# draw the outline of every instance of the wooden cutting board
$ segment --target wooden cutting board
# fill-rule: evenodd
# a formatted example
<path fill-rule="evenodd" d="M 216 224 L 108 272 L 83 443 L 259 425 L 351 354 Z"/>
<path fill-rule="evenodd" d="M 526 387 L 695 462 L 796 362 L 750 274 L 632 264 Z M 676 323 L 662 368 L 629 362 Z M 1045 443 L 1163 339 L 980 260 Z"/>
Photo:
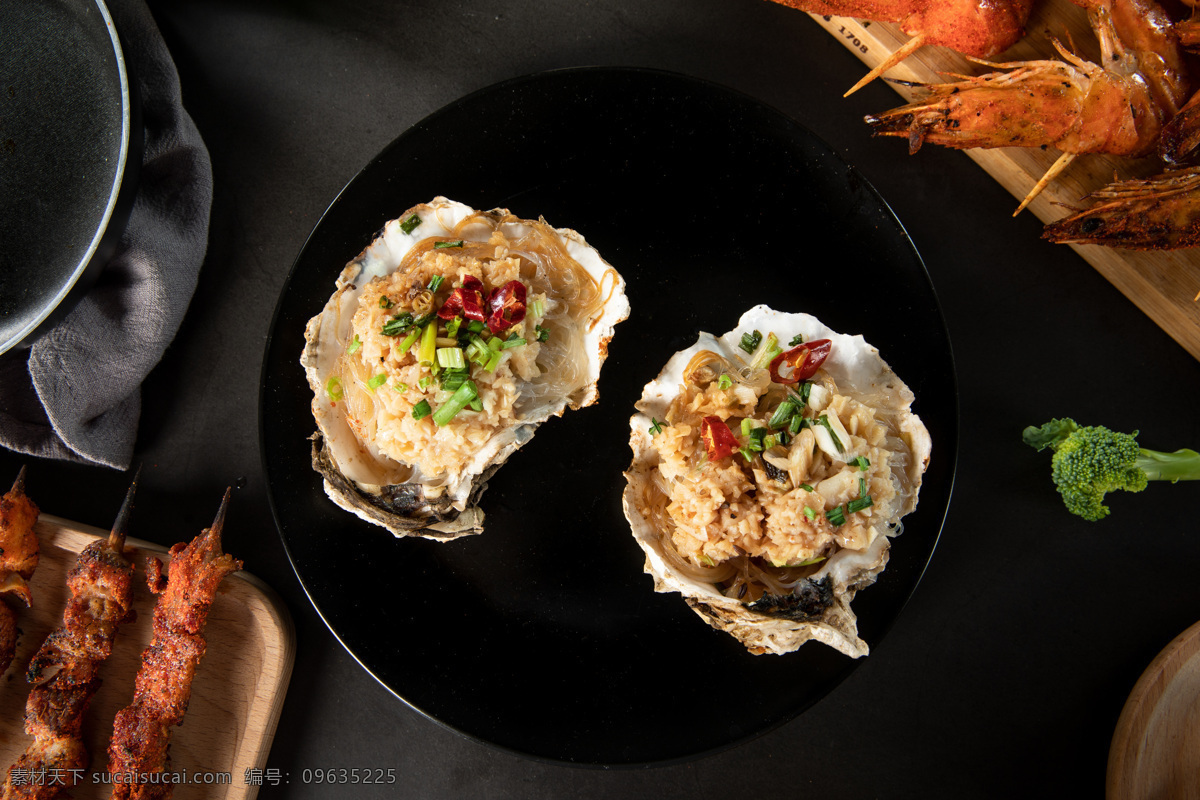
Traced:
<path fill-rule="evenodd" d="M 259 785 L 247 781 L 246 769 L 263 770 L 295 658 L 294 630 L 289 614 L 271 589 L 245 571 L 226 577 L 211 608 L 205 632 L 209 644 L 196 672 L 191 700 L 183 725 L 175 729 L 172 740 L 170 771 L 188 776 L 189 784 L 175 786 L 175 800 L 241 800 L 255 797 Z M 24 705 L 29 691 L 23 672 L 45 636 L 58 625 L 67 599 L 66 574 L 83 548 L 108 533 L 42 513 L 37 525 L 41 559 L 31 582 L 34 607 L 16 611 L 21 634 L 15 659 L 0 684 L 0 770 L 6 771 L 30 742 L 23 730 Z M 93 767 L 71 794 L 77 800 L 109 797 L 111 787 L 99 781 L 107 763 L 107 747 L 115 712 L 129 704 L 141 654 L 152 638 L 151 624 L 156 598 L 145 586 L 144 560 L 149 554 L 170 561 L 160 546 L 132 539 L 127 544 L 136 549 L 135 604 L 137 619 L 120 627 L 111 655 L 101 668 L 103 682 L 85 717 L 84 732 Z"/>
<path fill-rule="evenodd" d="M 1089 245 L 1069 245 L 1188 351 L 1200 360 L 1200 302 L 1193 300 L 1200 292 L 1200 249 L 1165 252 L 1142 252 Z M 1067 216 L 1069 207 L 1085 207 L 1082 197 L 1112 181 L 1114 174 L 1120 178 L 1142 177 L 1162 171 L 1162 164 L 1154 159 L 1131 160 L 1099 155 L 1084 155 L 1075 159 L 1065 172 L 1027 208 L 1045 223 Z M 1098 62 L 1099 49 L 1084 11 L 1067 0 L 1041 0 L 1035 3 L 1025 38 L 993 60 L 1006 61 L 1058 58 L 1050 39 L 1054 36 L 1080 56 Z M 1060 155 L 1059 151 L 1002 147 L 994 150 L 974 149 L 965 152 L 1017 198 L 1013 210 Z M 909 39 L 895 25 L 810 15 L 871 68 L 881 62 Z M 993 71 L 943 47 L 924 47 L 887 73 L 888 78 L 926 83 L 950 80 L 946 73 L 970 75 Z M 907 101 L 919 96 L 919 90 L 896 83 L 889 84 Z M 896 148 L 896 158 L 908 158 L 906 142 L 897 138 L 881 142 Z M 995 222 L 1004 226 L 1006 218 Z"/>

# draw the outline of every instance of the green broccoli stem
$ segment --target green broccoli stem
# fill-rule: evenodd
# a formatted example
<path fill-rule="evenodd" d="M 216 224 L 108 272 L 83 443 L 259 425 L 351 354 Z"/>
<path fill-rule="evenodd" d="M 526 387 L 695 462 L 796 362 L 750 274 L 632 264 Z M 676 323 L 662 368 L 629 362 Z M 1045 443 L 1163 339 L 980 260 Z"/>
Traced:
<path fill-rule="evenodd" d="M 1200 453 L 1190 449 L 1182 449 L 1169 453 L 1145 449 L 1140 449 L 1134 464 L 1146 473 L 1148 480 L 1163 480 L 1172 481 L 1200 479 Z"/>

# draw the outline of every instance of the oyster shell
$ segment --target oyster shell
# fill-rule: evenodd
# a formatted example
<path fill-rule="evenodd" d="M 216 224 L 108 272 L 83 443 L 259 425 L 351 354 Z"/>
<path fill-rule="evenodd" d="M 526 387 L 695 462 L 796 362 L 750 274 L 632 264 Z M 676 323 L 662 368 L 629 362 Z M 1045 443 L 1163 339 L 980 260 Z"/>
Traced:
<path fill-rule="evenodd" d="M 855 658 L 869 653 L 850 605 L 857 591 L 874 582 L 887 563 L 892 538 L 901 532 L 900 518 L 913 510 L 932 446 L 928 431 L 910 408 L 915 396 L 864 338 L 835 333 L 810 315 L 780 313 L 760 304 L 745 313 L 734 330 L 719 338 L 703 332 L 695 345 L 674 355 L 656 379 L 647 384 L 630 422 L 633 457 L 623 497 L 624 510 L 658 592 L 679 592 L 690 607 L 711 626 L 730 633 L 755 654 L 790 652 L 812 638 Z M 738 346 L 745 333 L 775 334 L 783 351 L 798 334 L 807 342 L 831 339 L 830 354 L 810 381 L 806 400 L 794 406 L 800 418 L 784 437 L 765 438 L 785 429 L 768 423 L 789 393 Z M 713 415 L 725 422 L 742 447 L 751 441 L 738 422 L 747 419 L 747 431 L 761 426 L 764 446 L 709 461 L 699 417 Z"/>
<path fill-rule="evenodd" d="M 517 218 L 504 209 L 481 212 L 440 196 L 387 223 L 372 243 L 343 269 L 326 307 L 308 322 L 301 362 L 314 395 L 313 465 L 323 475 L 325 492 L 337 505 L 400 536 L 413 535 L 444 540 L 482 531 L 483 515 L 477 504 L 491 474 L 551 416 L 596 402 L 598 377 L 615 324 L 629 316 L 623 278 L 576 232 Z M 462 407 L 453 401 L 461 379 L 477 397 L 448 419 L 438 412 Z M 453 319 L 458 308 L 456 332 L 446 330 L 447 315 Z M 420 359 L 436 351 L 435 361 Z"/>

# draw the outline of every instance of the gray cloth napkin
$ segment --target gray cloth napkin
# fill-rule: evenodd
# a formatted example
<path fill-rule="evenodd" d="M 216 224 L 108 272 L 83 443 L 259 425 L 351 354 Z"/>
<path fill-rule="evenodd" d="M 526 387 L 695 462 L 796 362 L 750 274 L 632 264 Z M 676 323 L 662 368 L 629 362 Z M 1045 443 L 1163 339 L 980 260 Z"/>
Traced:
<path fill-rule="evenodd" d="M 143 0 L 108 0 L 109 12 L 122 39 L 125 58 L 140 91 L 144 129 L 143 162 L 130 219 L 116 251 L 95 284 L 68 315 L 26 350 L 11 351 L 0 358 L 0 444 L 10 449 L 37 456 L 94 463 L 125 470 L 131 463 L 140 412 L 140 385 L 175 336 L 193 294 L 206 249 L 213 189 L 210 158 L 196 127 L 182 107 L 178 73 L 159 31 Z"/>

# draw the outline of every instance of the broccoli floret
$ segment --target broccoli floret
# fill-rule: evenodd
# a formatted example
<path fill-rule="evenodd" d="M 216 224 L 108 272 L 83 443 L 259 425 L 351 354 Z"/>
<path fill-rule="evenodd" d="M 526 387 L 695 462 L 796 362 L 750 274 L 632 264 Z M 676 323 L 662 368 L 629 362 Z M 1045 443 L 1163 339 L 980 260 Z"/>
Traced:
<path fill-rule="evenodd" d="M 1118 433 L 1101 426 L 1078 426 L 1071 418 L 1053 420 L 1039 427 L 1029 426 L 1023 433 L 1024 441 L 1038 450 L 1053 448 L 1052 477 L 1069 511 L 1093 522 L 1109 514 L 1109 508 L 1102 503 L 1107 492 L 1118 490 L 1141 492 L 1151 480 L 1183 480 L 1200 479 L 1200 453 L 1186 449 L 1168 453 L 1144 449 L 1137 444 L 1137 430 L 1132 434 Z"/>

